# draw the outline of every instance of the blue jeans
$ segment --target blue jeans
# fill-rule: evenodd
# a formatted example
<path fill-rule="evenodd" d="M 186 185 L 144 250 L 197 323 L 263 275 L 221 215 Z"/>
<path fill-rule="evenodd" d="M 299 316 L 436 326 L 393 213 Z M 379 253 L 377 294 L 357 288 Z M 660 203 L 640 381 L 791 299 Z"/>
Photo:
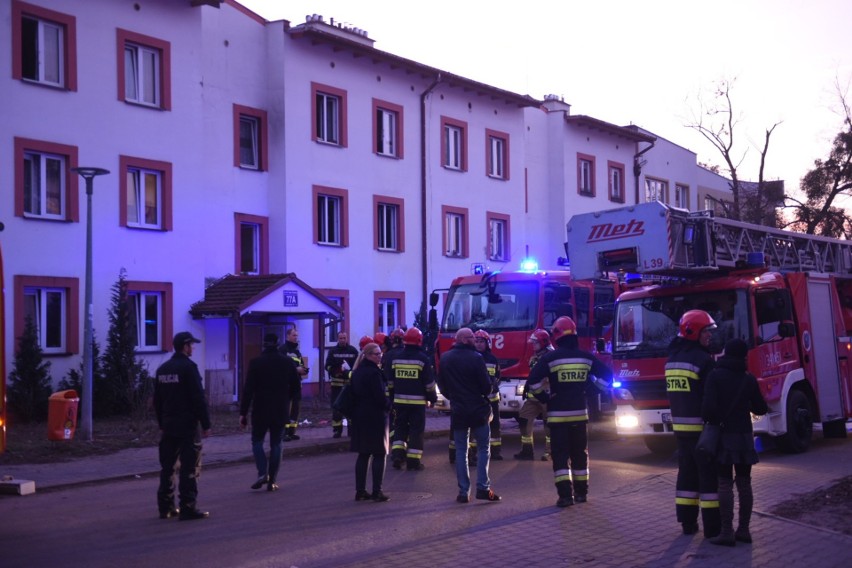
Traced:
<path fill-rule="evenodd" d="M 488 472 L 490 455 L 490 425 L 486 423 L 479 427 L 468 429 L 459 429 L 453 430 L 453 436 L 456 448 L 456 467 L 459 490 L 459 495 L 469 495 L 471 482 L 468 467 L 468 453 L 469 435 L 471 431 L 477 444 L 477 480 L 476 484 L 477 490 L 490 490 L 490 481 Z"/>
<path fill-rule="evenodd" d="M 281 449 L 281 441 L 283 426 L 259 424 L 253 424 L 251 436 L 252 449 L 258 473 L 258 478 L 268 474 L 270 482 L 275 482 L 279 471 L 282 454 Z M 268 459 L 264 451 L 264 440 L 267 430 L 270 435 L 270 449 Z"/>

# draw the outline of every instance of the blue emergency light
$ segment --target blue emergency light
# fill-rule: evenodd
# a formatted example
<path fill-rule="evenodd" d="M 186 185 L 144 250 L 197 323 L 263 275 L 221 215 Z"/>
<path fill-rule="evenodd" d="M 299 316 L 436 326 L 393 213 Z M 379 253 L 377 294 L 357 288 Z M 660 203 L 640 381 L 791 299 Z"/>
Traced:
<path fill-rule="evenodd" d="M 520 271 L 525 272 L 534 272 L 538 271 L 538 264 L 536 260 L 532 258 L 526 258 L 520 262 Z"/>

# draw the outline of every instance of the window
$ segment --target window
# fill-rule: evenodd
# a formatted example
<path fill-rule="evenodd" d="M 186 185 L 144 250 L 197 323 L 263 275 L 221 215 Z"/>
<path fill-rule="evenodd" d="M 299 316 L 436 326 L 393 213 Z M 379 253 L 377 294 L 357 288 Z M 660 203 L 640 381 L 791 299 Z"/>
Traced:
<path fill-rule="evenodd" d="M 133 343 L 138 351 L 169 351 L 172 335 L 172 284 L 167 282 L 153 282 L 127 281 L 127 299 L 131 333 Z"/>
<path fill-rule="evenodd" d="M 595 159 L 593 156 L 577 153 L 577 159 L 578 193 L 581 195 L 595 197 Z"/>
<path fill-rule="evenodd" d="M 383 196 L 373 196 L 374 210 L 376 216 L 374 245 L 377 250 L 392 252 L 404 252 L 404 203 L 402 199 Z"/>
<path fill-rule="evenodd" d="M 315 119 L 315 123 L 313 135 L 313 140 L 320 142 L 346 147 L 347 143 L 346 111 L 347 103 L 347 95 L 346 91 L 312 82 L 312 113 Z"/>
<path fill-rule="evenodd" d="M 345 332 L 349 333 L 349 328 L 348 324 L 349 318 L 348 308 L 349 304 L 349 291 L 341 289 L 317 289 L 316 291 L 323 295 L 328 300 L 340 308 L 340 317 L 343 319 L 331 323 L 325 329 L 325 346 L 336 345 L 339 332 Z M 350 336 L 349 343 L 357 346 L 359 340 Z"/>
<path fill-rule="evenodd" d="M 78 353 L 79 333 L 79 281 L 75 278 L 70 278 L 35 276 L 19 276 L 14 276 L 15 298 L 15 338 L 21 337 L 27 319 L 31 319 L 36 328 L 39 345 L 46 355 Z"/>
<path fill-rule="evenodd" d="M 79 221 L 78 176 L 70 170 L 77 166 L 77 147 L 15 137 L 14 141 L 15 163 L 15 216 L 30 218 L 69 221 Z"/>
<path fill-rule="evenodd" d="M 404 293 L 398 292 L 381 291 L 374 293 L 374 300 L 376 308 L 376 322 L 375 329 L 388 335 L 395 329 L 404 325 L 404 321 L 401 319 L 405 311 L 405 300 Z"/>
<path fill-rule="evenodd" d="M 118 57 L 118 99 L 127 102 L 167 110 L 171 110 L 170 55 L 171 47 L 169 42 L 122 29 L 117 29 Z"/>
<path fill-rule="evenodd" d="M 624 184 L 624 165 L 616 162 L 608 162 L 609 178 L 609 200 L 614 202 L 623 203 L 625 202 Z"/>
<path fill-rule="evenodd" d="M 668 183 L 664 181 L 646 177 L 645 181 L 646 193 L 646 202 L 659 201 L 665 203 L 667 202 Z"/>
<path fill-rule="evenodd" d="M 268 221 L 267 217 L 235 213 L 235 232 L 236 236 L 235 261 L 235 270 L 237 274 L 265 274 L 269 273 Z"/>
<path fill-rule="evenodd" d="M 488 256 L 489 260 L 500 261 L 508 261 L 510 248 L 509 232 L 510 223 L 509 216 L 491 212 L 487 212 L 486 215 L 488 231 L 487 239 L 488 247 Z"/>
<path fill-rule="evenodd" d="M 246 169 L 262 171 L 268 170 L 268 154 L 267 113 L 262 110 L 234 104 L 233 108 L 234 128 L 234 166 Z"/>
<path fill-rule="evenodd" d="M 441 144 L 442 164 L 445 168 L 462 171 L 467 171 L 467 123 L 446 117 L 441 117 L 442 135 Z"/>
<path fill-rule="evenodd" d="M 403 157 L 402 133 L 403 119 L 403 107 L 389 102 L 373 99 L 374 133 L 374 152 L 379 155 L 399 158 Z"/>
<path fill-rule="evenodd" d="M 445 255 L 449 257 L 468 257 L 467 223 L 468 211 L 467 209 L 446 206 L 442 206 L 442 214 L 444 225 L 444 247 Z"/>
<path fill-rule="evenodd" d="M 124 156 L 120 156 L 120 225 L 126 227 L 159 230 L 172 230 L 171 210 L 171 193 L 172 167 L 170 163 Z"/>
<path fill-rule="evenodd" d="M 685 209 L 689 209 L 689 197 L 688 186 L 681 184 L 675 184 L 675 192 L 673 206 Z"/>
<path fill-rule="evenodd" d="M 314 232 L 316 244 L 339 246 L 348 246 L 348 231 L 347 227 L 348 213 L 348 192 L 344 190 L 318 186 L 314 186 L 313 190 L 314 214 Z"/>
<path fill-rule="evenodd" d="M 12 23 L 13 78 L 52 87 L 58 87 L 73 91 L 77 91 L 76 68 L 76 17 L 22 2 L 12 1 Z"/>
<path fill-rule="evenodd" d="M 509 169 L 508 165 L 509 147 L 509 135 L 505 133 L 490 130 L 486 128 L 486 174 L 490 177 L 504 180 L 509 179 Z"/>

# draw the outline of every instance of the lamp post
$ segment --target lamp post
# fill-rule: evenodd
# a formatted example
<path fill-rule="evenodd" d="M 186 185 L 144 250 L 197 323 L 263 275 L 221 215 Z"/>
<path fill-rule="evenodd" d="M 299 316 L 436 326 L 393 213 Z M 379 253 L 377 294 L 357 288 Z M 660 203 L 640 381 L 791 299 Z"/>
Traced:
<path fill-rule="evenodd" d="M 86 258 L 85 316 L 84 346 L 82 398 L 82 417 L 80 431 L 86 441 L 92 441 L 93 437 L 92 413 L 93 369 L 94 365 L 93 356 L 93 299 L 92 250 L 93 246 L 92 233 L 92 206 L 93 180 L 96 176 L 108 174 L 108 170 L 95 167 L 78 167 L 71 169 L 85 180 L 87 200 L 87 225 Z"/>

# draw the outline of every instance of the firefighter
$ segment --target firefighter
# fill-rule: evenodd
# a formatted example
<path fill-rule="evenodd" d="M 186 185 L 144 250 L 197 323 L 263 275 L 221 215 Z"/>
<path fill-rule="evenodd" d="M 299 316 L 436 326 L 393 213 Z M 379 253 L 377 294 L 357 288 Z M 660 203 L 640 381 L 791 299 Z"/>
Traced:
<path fill-rule="evenodd" d="M 299 440 L 300 436 L 296 434 L 300 410 L 301 398 L 301 381 L 309 374 L 309 369 L 305 366 L 304 361 L 299 349 L 299 332 L 295 327 L 291 327 L 286 334 L 286 341 L 279 349 L 280 353 L 292 359 L 296 365 L 300 381 L 300 386 L 297 393 L 293 397 L 290 402 L 289 420 L 285 428 L 283 441 L 292 441 Z"/>
<path fill-rule="evenodd" d="M 392 464 L 395 469 L 401 469 L 404 462 L 408 471 L 418 471 L 424 469 L 422 458 L 427 404 L 437 402 L 436 384 L 434 379 L 431 361 L 422 349 L 422 332 L 414 326 L 405 332 L 403 340 L 404 346 L 402 350 L 389 353 L 382 366 L 393 396 L 393 407 L 396 415 L 392 448 Z"/>
<path fill-rule="evenodd" d="M 589 417 L 586 394 L 588 385 L 595 385 L 600 391 L 610 387 L 612 371 L 591 353 L 579 349 L 576 323 L 569 317 L 563 316 L 555 320 L 551 333 L 556 349 L 541 356 L 531 371 L 528 381 L 528 389 L 538 400 L 547 405 L 546 421 L 552 435 L 553 467 L 555 483 L 558 495 L 557 507 L 566 507 L 587 501 L 589 475 L 587 443 L 588 439 L 587 428 Z"/>
<path fill-rule="evenodd" d="M 359 341 L 359 350 L 363 351 L 366 345 L 370 343 L 374 343 L 374 339 L 368 335 L 364 335 Z"/>
<path fill-rule="evenodd" d="M 716 465 L 699 459 L 695 451 L 698 438 L 703 429 L 702 410 L 702 400 L 707 376 L 714 366 L 714 361 L 708 349 L 716 323 L 707 312 L 700 310 L 689 310 L 683 314 L 680 320 L 678 333 L 669 346 L 670 354 L 665 367 L 666 387 L 671 410 L 672 428 L 676 437 L 678 450 L 678 473 L 676 485 L 676 516 L 684 535 L 694 535 L 698 530 L 698 514 L 700 509 L 705 538 L 713 538 L 719 534 L 721 526 Z"/>
<path fill-rule="evenodd" d="M 331 384 L 331 395 L 330 399 L 332 403 L 336 400 L 344 386 L 349 382 L 350 372 L 358 355 L 358 350 L 348 342 L 348 333 L 341 331 L 338 335 L 337 345 L 329 350 L 325 363 L 325 368 L 329 376 Z M 338 410 L 332 410 L 332 418 L 333 438 L 341 438 L 343 429 L 343 416 Z"/>
<path fill-rule="evenodd" d="M 398 327 L 393 330 L 388 339 L 389 349 L 399 348 L 400 350 L 403 346 L 404 335 L 406 330 Z"/>
<path fill-rule="evenodd" d="M 491 338 L 486 330 L 480 329 L 474 333 L 475 349 L 483 356 L 492 384 L 492 391 L 489 397 L 492 409 L 493 418 L 490 424 L 490 460 L 503 460 L 501 453 L 502 446 L 499 413 L 499 397 L 500 369 L 498 360 L 491 350 Z M 476 441 L 472 440 L 469 452 L 474 457 L 470 460 L 472 465 L 476 465 Z"/>
<path fill-rule="evenodd" d="M 388 340 L 388 336 L 383 332 L 379 331 L 374 335 L 374 339 L 375 343 L 379 345 L 383 355 L 389 350 L 390 344 Z"/>
<path fill-rule="evenodd" d="M 534 438 L 533 434 L 536 418 L 540 415 L 545 418 L 547 409 L 545 405 L 529 392 L 529 381 L 526 382 L 523 392 L 524 401 L 518 418 L 521 434 L 521 452 L 513 456 L 518 460 L 534 460 Z M 551 340 L 547 331 L 543 329 L 535 329 L 528 341 L 532 347 L 534 352 L 529 362 L 530 370 L 534 367 L 539 358 L 552 350 Z M 551 447 L 550 431 L 545 419 L 544 429 L 545 433 L 545 452 L 541 459 L 546 462 L 550 457 Z"/>

